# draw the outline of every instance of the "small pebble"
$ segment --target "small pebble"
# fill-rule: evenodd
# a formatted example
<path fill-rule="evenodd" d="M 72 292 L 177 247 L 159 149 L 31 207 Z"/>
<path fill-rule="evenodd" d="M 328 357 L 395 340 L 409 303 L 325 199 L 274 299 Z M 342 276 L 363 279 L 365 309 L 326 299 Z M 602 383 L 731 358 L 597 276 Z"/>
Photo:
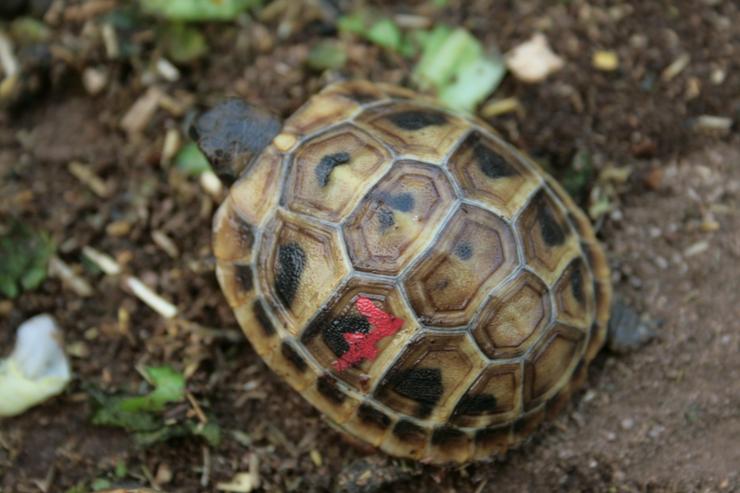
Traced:
<path fill-rule="evenodd" d="M 619 58 L 616 52 L 608 50 L 598 50 L 593 54 L 592 61 L 592 65 L 597 69 L 603 71 L 615 71 L 619 66 Z"/>
<path fill-rule="evenodd" d="M 537 33 L 527 41 L 515 47 L 505 55 L 506 63 L 508 67 L 517 79 L 530 83 L 534 83 L 542 81 L 549 75 L 561 69 L 564 65 L 564 61 L 556 54 L 551 50 L 546 38 L 543 34 Z"/>
<path fill-rule="evenodd" d="M 622 420 L 620 424 L 621 424 L 622 429 L 626 430 L 630 430 L 634 428 L 635 423 L 633 419 L 631 418 L 626 418 Z"/>

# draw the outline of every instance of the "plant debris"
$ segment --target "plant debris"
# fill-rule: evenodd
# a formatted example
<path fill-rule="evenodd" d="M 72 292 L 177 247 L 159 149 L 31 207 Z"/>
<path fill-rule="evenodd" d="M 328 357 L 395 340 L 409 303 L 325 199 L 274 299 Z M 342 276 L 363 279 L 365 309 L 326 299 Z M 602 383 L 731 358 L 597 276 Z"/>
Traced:
<path fill-rule="evenodd" d="M 0 234 L 0 293 L 7 297 L 12 298 L 16 297 L 21 291 L 30 291 L 39 287 L 47 277 L 47 265 L 55 250 L 55 246 L 51 239 L 46 233 L 34 230 L 25 224 L 15 220 L 6 232 Z"/>
<path fill-rule="evenodd" d="M 217 446 L 220 442 L 220 428 L 211 420 L 205 423 L 182 416 L 178 417 L 166 413 L 168 405 L 185 401 L 185 380 L 183 375 L 168 367 L 147 367 L 146 374 L 154 388 L 149 394 L 138 396 L 107 395 L 98 390 L 90 388 L 89 393 L 93 400 L 95 410 L 92 419 L 94 425 L 120 427 L 133 434 L 137 445 L 147 446 L 177 437 L 192 436 L 202 437 L 210 446 Z"/>

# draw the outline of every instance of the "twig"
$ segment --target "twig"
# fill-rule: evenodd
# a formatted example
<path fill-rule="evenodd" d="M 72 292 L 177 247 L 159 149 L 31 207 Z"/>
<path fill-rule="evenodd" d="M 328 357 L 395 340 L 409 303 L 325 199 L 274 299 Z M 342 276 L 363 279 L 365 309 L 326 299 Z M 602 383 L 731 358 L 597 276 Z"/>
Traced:
<path fill-rule="evenodd" d="M 89 246 L 85 246 L 82 251 L 85 256 L 103 271 L 106 275 L 118 275 L 121 271 L 120 265 L 111 257 Z"/>
<path fill-rule="evenodd" d="M 177 307 L 157 294 L 136 277 L 132 276 L 127 276 L 124 283 L 131 289 L 134 295 L 161 315 L 166 318 L 174 318 L 178 311 Z"/>

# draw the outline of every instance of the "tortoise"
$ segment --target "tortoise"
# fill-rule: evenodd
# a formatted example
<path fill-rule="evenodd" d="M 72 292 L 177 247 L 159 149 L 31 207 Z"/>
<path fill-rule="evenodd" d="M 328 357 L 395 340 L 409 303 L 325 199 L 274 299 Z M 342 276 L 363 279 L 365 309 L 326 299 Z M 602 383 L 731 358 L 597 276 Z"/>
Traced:
<path fill-rule="evenodd" d="M 344 432 L 391 455 L 436 464 L 459 464 L 500 454 L 527 438 L 542 421 L 557 414 L 586 379 L 588 366 L 605 343 L 612 299 L 609 265 L 587 217 L 560 185 L 531 159 L 507 143 L 483 121 L 450 111 L 407 89 L 355 79 L 331 84 L 313 97 L 284 122 L 240 100 L 227 100 L 198 117 L 190 132 L 221 178 L 232 187 L 214 217 L 213 244 L 218 282 L 250 344 L 269 367 Z"/>

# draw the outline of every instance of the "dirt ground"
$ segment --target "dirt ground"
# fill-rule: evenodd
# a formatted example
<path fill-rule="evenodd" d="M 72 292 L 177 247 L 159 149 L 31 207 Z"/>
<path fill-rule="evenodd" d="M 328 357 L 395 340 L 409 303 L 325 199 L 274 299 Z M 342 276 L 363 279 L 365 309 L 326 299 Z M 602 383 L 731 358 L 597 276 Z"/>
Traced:
<path fill-rule="evenodd" d="M 196 110 L 227 95 L 239 95 L 287 116 L 329 79 L 341 75 L 408 84 L 412 62 L 360 39 L 343 37 L 349 60 L 339 75 L 305 68 L 309 48 L 322 38 L 336 38 L 336 10 L 280 8 L 229 24 L 202 26 L 210 47 L 206 58 L 179 67 L 179 79 L 167 81 L 152 66 L 159 53 L 151 18 L 135 25 L 116 24 L 117 34 L 133 51 L 110 59 L 102 33 L 119 3 L 95 1 L 101 10 L 56 0 L 46 18 L 51 35 L 22 58 L 26 86 L 0 114 L 0 224 L 16 219 L 53 235 L 58 256 L 93 286 L 93 296 L 83 297 L 53 275 L 38 289 L 11 300 L 0 299 L 0 353 L 11 349 L 16 326 L 35 313 L 52 312 L 64 329 L 76 379 L 62 396 L 0 424 L 0 491 L 8 493 L 86 491 L 99 478 L 115 485 L 150 485 L 172 492 L 213 492 L 239 472 L 258 472 L 262 491 L 337 491 L 351 463 L 370 457 L 376 474 L 389 477 L 378 491 L 483 492 L 558 491 L 629 492 L 740 491 L 740 45 L 740 6 L 733 0 L 595 1 L 475 1 L 433 7 L 431 2 L 374 2 L 384 15 L 413 14 L 430 22 L 464 26 L 490 47 L 494 42 L 504 53 L 540 30 L 566 62 L 564 68 L 542 83 L 527 85 L 509 75 L 493 97 L 517 97 L 523 110 L 489 119 L 507 138 L 567 180 L 576 156 L 588 155 L 596 171 L 577 195 L 586 208 L 603 192 L 610 203 L 596 224 L 609 253 L 617 293 L 659 324 L 657 339 L 635 354 L 601 353 L 590 373 L 588 386 L 561 417 L 518 450 L 490 463 L 445 470 L 386 459 L 349 446 L 314 410 L 267 369 L 241 335 L 215 281 L 209 242 L 210 219 L 219 199 L 161 160 L 166 130 L 183 132 Z M 137 368 L 164 363 L 186 373 L 188 392 L 222 429 L 223 439 L 215 448 L 192 436 L 140 449 L 124 431 L 91 425 L 89 387 L 134 394 L 146 390 Z M 179 316 L 168 322 L 132 296 L 119 277 L 105 276 L 84 261 L 81 251 L 86 245 L 105 252 L 179 308 Z M 170 96 L 135 132 L 122 129 L 122 116 L 153 87 Z M 608 73 L 592 68 L 591 54 L 599 48 L 617 51 L 620 67 Z M 69 171 L 69 162 L 80 162 L 103 181 L 97 193 Z M 81 80 L 89 67 L 106 76 L 105 86 L 94 95 Z M 707 129 L 707 116 L 729 119 L 731 127 Z M 358 2 L 334 1 L 339 12 L 352 12 Z M 194 413 L 186 403 L 173 413 Z"/>

